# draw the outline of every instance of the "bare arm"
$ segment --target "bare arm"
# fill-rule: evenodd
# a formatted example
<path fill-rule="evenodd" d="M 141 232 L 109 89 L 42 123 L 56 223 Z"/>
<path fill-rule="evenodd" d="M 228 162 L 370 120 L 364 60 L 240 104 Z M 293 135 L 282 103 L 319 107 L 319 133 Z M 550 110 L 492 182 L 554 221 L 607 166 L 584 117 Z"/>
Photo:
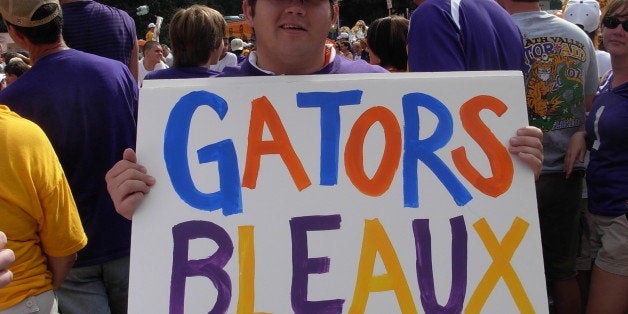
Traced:
<path fill-rule="evenodd" d="M 54 290 L 60 286 L 72 267 L 77 258 L 77 254 L 75 253 L 68 256 L 61 257 L 57 257 L 47 256 L 47 260 L 48 268 L 52 273 L 52 282 Z"/>
<path fill-rule="evenodd" d="M 583 163 L 587 151 L 585 137 L 586 139 L 586 131 L 579 131 L 572 135 L 569 141 L 568 146 L 565 157 L 564 170 L 566 174 L 566 178 L 569 178 L 573 170 L 573 166 L 576 160 Z"/>
<path fill-rule="evenodd" d="M 12 281 L 13 277 L 13 273 L 6 268 L 15 261 L 15 256 L 13 251 L 9 249 L 4 249 L 5 245 L 6 245 L 7 241 L 6 235 L 0 230 L 0 288 L 5 286 Z"/>

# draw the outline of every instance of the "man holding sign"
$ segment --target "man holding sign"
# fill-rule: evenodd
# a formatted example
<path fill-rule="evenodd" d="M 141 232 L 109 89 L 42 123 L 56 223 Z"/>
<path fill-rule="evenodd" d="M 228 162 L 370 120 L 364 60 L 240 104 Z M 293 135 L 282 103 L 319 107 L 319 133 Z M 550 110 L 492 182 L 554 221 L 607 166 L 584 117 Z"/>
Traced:
<path fill-rule="evenodd" d="M 323 40 L 337 13 L 337 4 L 333 1 L 281 1 L 259 0 L 254 2 L 244 1 L 243 8 L 249 22 L 255 27 L 258 34 L 258 50 L 242 67 L 228 70 L 224 76 L 250 76 L 279 74 L 302 75 L 320 73 L 349 73 L 382 72 L 380 68 L 367 66 L 363 63 L 336 59 L 332 49 L 327 50 Z M 147 174 L 146 168 L 138 164 L 135 153 L 128 148 L 124 153 L 124 159 L 116 164 L 106 175 L 109 191 L 118 212 L 130 219 L 145 195 L 155 183 L 155 178 Z M 519 155 L 537 172 L 542 159 L 540 140 L 540 132 L 534 128 L 524 128 L 518 131 L 518 135 L 510 140 L 510 152 Z M 214 232 L 205 227 L 212 225 L 219 226 L 219 217 L 182 223 L 183 228 L 191 226 L 202 232 Z M 146 205 L 152 209 L 138 213 L 136 225 L 142 231 L 142 223 L 147 223 L 140 214 L 152 212 L 162 221 L 168 220 L 160 215 L 161 206 L 150 205 L 156 198 L 151 198 Z M 182 293 L 170 293 L 170 306 L 174 313 L 183 312 Z M 308 50 L 301 53 L 282 50 L 281 45 L 289 42 L 298 42 L 300 46 L 307 46 Z M 289 223 L 299 230 L 305 230 L 307 226 L 299 223 L 307 223 L 307 217 L 294 217 Z M 499 261 L 493 269 L 507 262 L 514 251 L 509 248 L 502 255 L 494 258 Z M 173 271 L 172 291 L 182 291 L 178 284 L 181 274 Z M 300 306 L 308 303 L 307 296 L 296 292 L 291 296 L 301 298 L 296 302 Z M 186 264 L 179 257 L 188 259 L 188 254 L 172 253 L 178 259 L 172 264 L 181 265 Z M 290 248 L 260 237 L 262 246 L 272 245 L 283 248 Z M 152 225 L 155 236 L 171 230 Z M 252 305 L 254 299 L 241 292 L 238 297 Z M 365 227 L 374 232 L 379 232 L 375 223 L 368 223 Z M 229 305 L 229 300 L 214 303 L 222 309 Z M 170 186 L 167 181 L 154 187 L 155 191 Z M 294 286 L 307 288 L 307 282 L 296 282 Z M 492 246 L 496 240 L 489 237 L 484 240 Z M 490 234 L 484 230 L 481 224 L 477 227 L 483 235 Z M 157 177 L 158 169 L 146 163 Z M 299 274 L 307 276 L 309 271 L 301 269 Z M 265 274 L 273 272 L 269 269 L 261 266 Z M 313 259 L 301 256 L 300 258 L 310 263 Z M 219 288 L 220 292 L 231 291 L 231 288 Z M 355 300 L 366 300 L 361 293 Z M 218 79 L 215 86 L 221 86 L 224 82 Z M 336 278 L 333 283 L 340 284 L 342 278 Z M 270 185 L 280 185 L 280 182 L 271 181 Z M 255 267 L 244 266 L 240 269 L 254 269 Z M 504 243 L 513 243 L 509 236 Z M 239 240 L 246 241 L 246 237 L 237 236 Z M 229 246 L 221 243 L 217 245 L 221 248 Z M 214 87 L 215 90 L 225 91 L 224 88 Z M 236 219 L 245 215 L 229 216 Z M 297 249 L 292 249 L 293 254 L 299 253 Z M 366 287 L 361 282 L 355 286 Z M 265 210 L 256 210 L 259 215 Z M 204 133 L 192 131 L 196 135 Z M 160 196 L 160 191 L 153 196 Z M 297 205 L 294 210 L 301 210 Z M 179 211 L 168 210 L 171 213 Z M 225 238 L 228 243 L 232 240 Z"/>
<path fill-rule="evenodd" d="M 329 30 L 337 19 L 338 13 L 337 0 L 321 1 L 310 0 L 302 2 L 294 1 L 244 0 L 242 6 L 248 23 L 256 29 L 257 41 L 257 48 L 240 67 L 226 69 L 222 76 L 248 76 L 282 74 L 296 75 L 350 73 L 385 72 L 381 67 L 368 65 L 364 60 L 351 61 L 336 57 L 334 49 L 325 45 L 325 39 Z M 108 189 L 118 213 L 130 219 L 144 196 L 155 182 L 154 178 L 148 174 L 143 166 L 136 164 L 135 152 L 128 148 L 124 153 L 123 159 L 108 172 L 106 177 Z M 538 128 L 526 127 L 517 130 L 517 135 L 510 140 L 510 152 L 516 154 L 530 166 L 538 177 L 543 158 L 540 140 L 542 133 Z M 292 40 L 299 40 L 301 45 L 293 45 L 301 48 L 297 50 L 284 48 Z"/>

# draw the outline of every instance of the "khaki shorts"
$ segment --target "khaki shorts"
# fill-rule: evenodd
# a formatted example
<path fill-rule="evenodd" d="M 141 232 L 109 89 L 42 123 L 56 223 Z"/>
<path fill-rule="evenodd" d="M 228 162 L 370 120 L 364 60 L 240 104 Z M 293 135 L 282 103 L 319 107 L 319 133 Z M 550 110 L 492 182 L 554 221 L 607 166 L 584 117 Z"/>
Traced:
<path fill-rule="evenodd" d="M 21 302 L 7 309 L 0 311 L 0 314 L 25 314 L 29 313 L 46 314 L 58 314 L 58 307 L 56 298 L 54 292 L 51 290 L 47 291 L 38 295 L 28 297 Z"/>
<path fill-rule="evenodd" d="M 615 274 L 623 276 L 628 276 L 628 219 L 625 214 L 617 217 L 604 216 L 592 214 L 590 217 L 592 228 L 590 238 L 590 244 L 596 258 L 594 263 L 602 270 Z"/>

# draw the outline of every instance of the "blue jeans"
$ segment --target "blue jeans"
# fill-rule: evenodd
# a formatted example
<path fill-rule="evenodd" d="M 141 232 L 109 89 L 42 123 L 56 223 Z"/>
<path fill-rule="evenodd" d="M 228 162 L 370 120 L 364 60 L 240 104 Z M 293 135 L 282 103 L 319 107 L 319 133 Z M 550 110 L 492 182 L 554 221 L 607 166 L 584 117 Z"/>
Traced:
<path fill-rule="evenodd" d="M 62 314 L 81 314 L 85 313 L 98 314 L 123 314 L 127 313 L 129 266 L 129 256 L 97 265 L 75 268 L 71 269 L 60 288 L 55 291 L 57 295 L 59 304 L 59 309 Z"/>

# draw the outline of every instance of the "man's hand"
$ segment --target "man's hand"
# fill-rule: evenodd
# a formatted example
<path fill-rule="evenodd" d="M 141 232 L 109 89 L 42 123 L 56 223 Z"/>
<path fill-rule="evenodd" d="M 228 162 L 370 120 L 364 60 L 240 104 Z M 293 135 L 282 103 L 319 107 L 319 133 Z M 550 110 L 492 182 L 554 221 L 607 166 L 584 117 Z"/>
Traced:
<path fill-rule="evenodd" d="M 147 170 L 144 166 L 137 164 L 137 158 L 135 153 L 131 148 L 126 148 L 123 154 L 123 159 L 116 163 L 107 173 L 105 177 L 107 184 L 107 189 L 113 201 L 116 211 L 127 219 L 131 220 L 134 213 L 137 208 L 141 203 L 145 194 L 149 193 L 150 187 L 156 183 L 155 178 L 147 174 Z"/>
<path fill-rule="evenodd" d="M 517 130 L 516 135 L 511 138 L 509 142 L 510 143 L 509 150 L 510 153 L 515 154 L 522 160 L 530 166 L 534 173 L 536 179 L 538 179 L 543 165 L 543 147 L 542 142 L 543 134 L 541 130 L 535 127 L 527 126 Z"/>
<path fill-rule="evenodd" d="M 5 286 L 12 281 L 13 277 L 13 273 L 6 268 L 15 261 L 15 256 L 13 251 L 9 249 L 4 249 L 7 242 L 7 238 L 5 234 L 0 230 L 0 288 Z"/>

